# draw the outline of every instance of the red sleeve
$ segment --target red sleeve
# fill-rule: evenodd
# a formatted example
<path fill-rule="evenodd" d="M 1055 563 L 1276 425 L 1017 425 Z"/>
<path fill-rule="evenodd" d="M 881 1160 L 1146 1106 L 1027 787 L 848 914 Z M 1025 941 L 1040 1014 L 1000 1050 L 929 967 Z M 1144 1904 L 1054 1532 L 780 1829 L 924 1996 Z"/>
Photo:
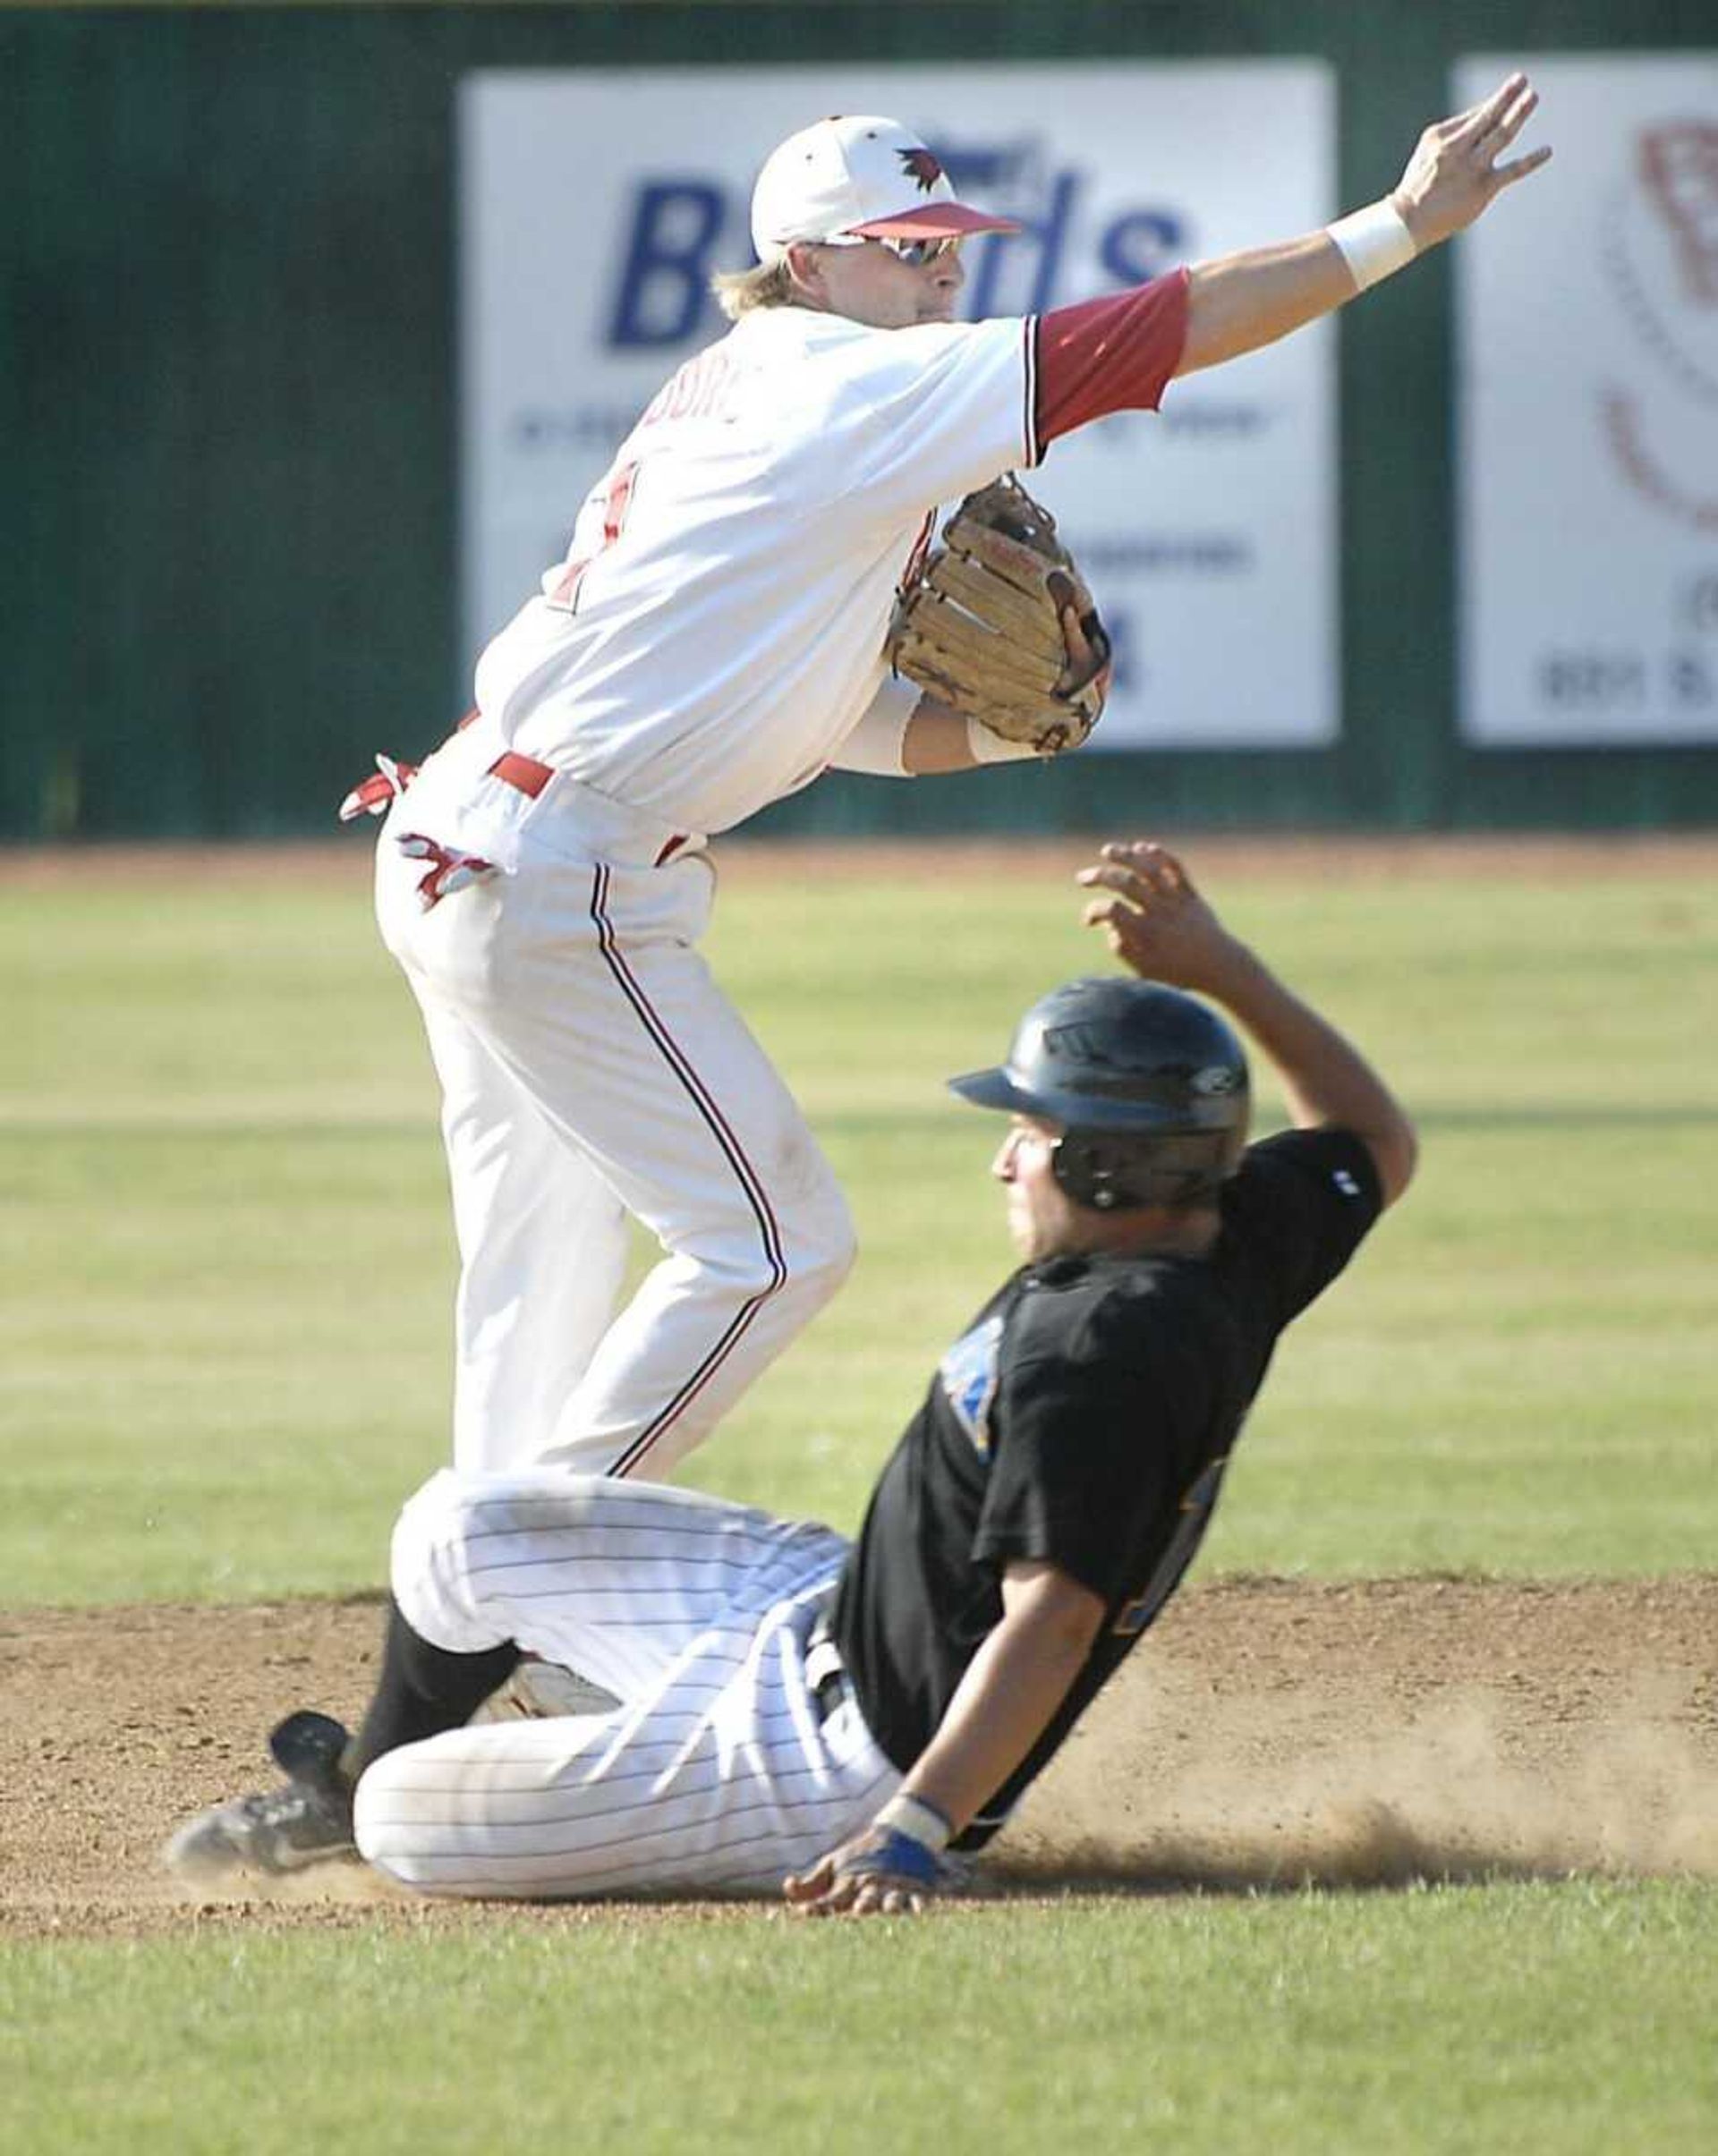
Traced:
<path fill-rule="evenodd" d="M 1181 356 L 1186 341 L 1189 271 L 1183 267 L 1143 285 L 1050 311 L 1038 318 L 1033 419 L 1039 456 L 1050 442 L 1093 420 L 1124 410 L 1155 410 Z"/>

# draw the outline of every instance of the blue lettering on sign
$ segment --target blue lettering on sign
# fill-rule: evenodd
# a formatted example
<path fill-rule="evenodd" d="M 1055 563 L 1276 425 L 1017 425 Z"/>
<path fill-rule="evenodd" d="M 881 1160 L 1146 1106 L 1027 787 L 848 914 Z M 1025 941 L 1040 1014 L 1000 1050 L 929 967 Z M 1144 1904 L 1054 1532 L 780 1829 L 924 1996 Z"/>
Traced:
<path fill-rule="evenodd" d="M 989 178 L 990 205 L 1016 218 L 1021 226 L 1018 235 L 968 245 L 969 284 L 962 311 L 974 319 L 997 314 L 1041 313 L 1070 299 L 1091 296 L 1091 285 L 1073 289 L 1065 276 L 1091 174 L 1078 166 L 1048 169 L 1031 144 L 990 153 L 969 149 L 948 157 L 952 174 L 983 200 Z M 1185 259 L 1189 226 L 1184 215 L 1165 206 L 1133 206 L 1100 226 L 1092 239 L 1098 262 L 1117 286 L 1145 283 Z"/>
<path fill-rule="evenodd" d="M 1146 283 L 1174 267 L 1186 257 L 1186 225 L 1175 214 L 1157 209 L 1142 209 L 1125 214 L 1106 227 L 1099 244 L 1099 260 L 1118 283 L 1128 285 Z"/>
<path fill-rule="evenodd" d="M 1106 287 L 1141 284 L 1187 258 L 1191 226 L 1184 212 L 1168 206 L 1134 204 L 1093 230 L 1081 224 L 1093 174 L 1077 166 L 1052 167 L 1039 140 L 938 149 L 957 186 L 980 202 L 1018 219 L 1017 236 L 977 238 L 965 250 L 968 279 L 959 310 L 964 318 L 1038 313 Z M 605 340 L 612 348 L 661 350 L 685 345 L 718 326 L 707 288 L 712 271 L 743 266 L 753 259 L 745 233 L 745 204 L 714 176 L 641 176 L 635 192 Z M 1076 232 L 1083 264 L 1094 257 L 1104 278 L 1069 276 Z"/>
<path fill-rule="evenodd" d="M 1020 234 L 988 246 L 979 256 L 972 275 L 963 310 L 976 318 L 1000 313 L 1040 314 L 1055 303 L 1067 232 L 1080 185 L 1079 176 L 1069 171 L 1054 175 L 1043 209 L 1037 215 L 1019 213 Z M 998 289 L 1005 276 L 1010 298 L 1008 304 L 999 302 Z M 1030 265 L 1031 285 L 1024 284 Z"/>
<path fill-rule="evenodd" d="M 719 239 L 725 223 L 727 202 L 720 186 L 702 180 L 647 180 L 638 191 L 619 285 L 608 331 L 607 343 L 618 347 L 659 347 L 678 345 L 693 335 L 703 313 Z"/>

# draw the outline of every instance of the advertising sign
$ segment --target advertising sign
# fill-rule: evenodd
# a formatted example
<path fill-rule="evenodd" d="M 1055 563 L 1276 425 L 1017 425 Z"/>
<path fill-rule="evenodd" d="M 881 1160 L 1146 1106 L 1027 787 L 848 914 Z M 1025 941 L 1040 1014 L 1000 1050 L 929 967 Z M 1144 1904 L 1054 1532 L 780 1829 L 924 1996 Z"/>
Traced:
<path fill-rule="evenodd" d="M 1521 146 L 1552 140 L 1554 158 L 1459 243 L 1463 734 L 1478 745 L 1671 743 L 1718 740 L 1718 51 L 1710 54 L 1473 56 L 1458 70 L 1456 103 L 1471 104 L 1513 66 L 1527 66 L 1544 102 Z"/>
<path fill-rule="evenodd" d="M 1194 260 L 1316 227 L 1333 212 L 1333 90 L 1319 62 L 478 72 L 464 80 L 460 104 L 464 635 L 473 658 L 564 550 L 574 511 L 637 414 L 684 358 L 727 327 L 706 291 L 710 273 L 749 265 L 748 205 L 755 169 L 777 141 L 825 112 L 882 112 L 922 132 L 965 195 L 1021 219 L 1021 236 L 968 242 L 965 317 L 1041 312 Z M 1056 445 L 1033 481 L 1088 571 L 1118 644 L 1117 683 L 1102 738 L 1107 746 L 1318 744 L 1336 735 L 1334 345 L 1322 325 L 1265 352 L 1170 386 L 1161 415 L 1116 415 Z"/>

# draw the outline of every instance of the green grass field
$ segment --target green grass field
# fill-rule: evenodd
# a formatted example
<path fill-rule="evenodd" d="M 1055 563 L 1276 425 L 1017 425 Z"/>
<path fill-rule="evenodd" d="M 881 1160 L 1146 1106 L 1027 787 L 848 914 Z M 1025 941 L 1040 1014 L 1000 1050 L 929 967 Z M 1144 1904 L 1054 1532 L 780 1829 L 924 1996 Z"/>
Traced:
<path fill-rule="evenodd" d="M 0 2142 L 8 2152 L 287 2150 L 336 2137 L 370 2152 L 492 2149 L 558 2137 L 634 2149 L 1028 2151 L 1095 2135 L 1178 2151 L 1683 2151 L 1718 2141 L 1710 2008 L 1718 1894 L 1711 1885 L 1564 1885 L 975 1906 L 908 1930 L 795 1927 L 763 1913 L 702 1923 L 487 1914 L 421 1932 L 394 1915 L 276 1936 L 235 1923 L 138 1941 L 10 1942 L 0 1948 Z M 0 1605 L 251 1599 L 376 1584 L 395 1505 L 446 1454 L 452 1256 L 429 1074 L 410 1000 L 374 944 L 357 867 L 302 887 L 239 875 L 0 886 L 0 1179 L 5 1226 L 0 1260 Z M 1232 870 L 1210 880 L 1231 920 L 1371 1050 L 1422 1124 L 1422 1180 L 1339 1291 L 1296 1331 L 1254 1418 L 1201 1568 L 1365 1575 L 1447 1569 L 1542 1575 L 1712 1570 L 1718 1544 L 1718 1360 L 1712 1352 L 1718 1097 L 1718 887 L 1692 870 L 1324 878 L 1312 856 L 1304 878 Z M 987 1167 L 996 1127 L 941 1093 L 942 1076 L 995 1057 L 1025 1002 L 1062 976 L 1103 964 L 1067 887 L 1030 856 L 1016 879 L 959 870 L 780 881 L 737 862 L 719 903 L 711 960 L 798 1090 L 855 1204 L 863 1256 L 846 1293 L 691 1464 L 689 1481 L 847 1526 L 940 1348 L 1009 1262 Z"/>
<path fill-rule="evenodd" d="M 430 1080 L 412 1003 L 374 940 L 358 875 L 293 891 L 274 882 L 6 891 L 0 942 L 9 1019 L 0 1046 L 0 1175 L 5 1202 L 0 1450 L 13 1500 L 0 1521 L 0 1562 L 10 1603 L 322 1592 L 374 1582 L 395 1506 L 446 1451 L 452 1251 Z M 1695 878 L 1487 882 L 1406 877 L 1356 884 L 1238 878 L 1218 892 L 1237 923 L 1358 1036 L 1394 1081 L 1424 1127 L 1423 1177 L 1340 1292 L 1304 1322 L 1260 1406 L 1205 1561 L 1218 1566 L 1336 1574 L 1475 1568 L 1515 1575 L 1702 1568 L 1718 1546 L 1711 1320 L 1718 1125 L 1718 892 Z M 798 1090 L 855 1202 L 863 1254 L 849 1288 L 687 1472 L 710 1488 L 848 1524 L 939 1352 L 1009 1262 L 988 1163 L 997 1126 L 942 1091 L 942 1077 L 1000 1053 L 1018 1008 L 1058 978 L 1103 963 L 1059 876 L 974 890 L 958 878 L 793 886 L 740 872 L 719 904 L 711 958 Z"/>
<path fill-rule="evenodd" d="M 378 2156 L 564 2147 L 667 2156 L 684 2148 L 774 2156 L 960 2156 L 1091 2146 L 1324 2156 L 1391 2150 L 1422 2156 L 1691 2156 L 1708 2146 L 1718 2092 L 1709 2016 L 1710 1891 L 1579 1886 L 1447 1889 L 1386 1896 L 964 1907 L 914 1926 L 798 1926 L 785 1919 L 473 1923 L 423 1938 L 353 1932 L 105 1946 L 71 1943 L 0 1962 L 0 2142 L 16 2154 L 126 2148 L 207 2156 L 357 2147 Z"/>

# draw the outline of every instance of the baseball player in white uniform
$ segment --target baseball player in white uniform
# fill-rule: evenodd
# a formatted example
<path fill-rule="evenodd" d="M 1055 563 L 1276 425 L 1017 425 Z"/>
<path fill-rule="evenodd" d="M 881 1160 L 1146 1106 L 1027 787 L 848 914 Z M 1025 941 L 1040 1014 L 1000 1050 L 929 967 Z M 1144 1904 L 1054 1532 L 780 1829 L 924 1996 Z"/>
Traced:
<path fill-rule="evenodd" d="M 783 142 L 761 169 L 752 207 L 759 268 L 727 281 L 732 332 L 680 368 L 641 418 L 580 513 L 567 555 L 481 658 L 473 717 L 414 775 L 384 761 L 361 805 L 388 808 L 378 858 L 378 918 L 419 999 L 444 1095 L 443 1125 L 462 1266 L 456 1313 L 455 1465 L 483 1473 L 554 1462 L 587 1473 L 659 1477 L 695 1443 L 839 1285 L 854 1257 L 853 1228 L 832 1173 L 783 1082 L 698 955 L 713 889 L 705 842 L 833 767 L 901 776 L 956 769 L 1023 751 L 888 676 L 883 641 L 897 594 L 929 539 L 934 510 L 1013 467 L 1036 465 L 1054 438 L 1111 411 L 1154 408 L 1172 378 L 1246 352 L 1327 313 L 1462 226 L 1549 152 L 1499 162 L 1536 101 L 1518 75 L 1474 110 L 1427 131 L 1392 195 L 1323 231 L 1033 318 L 956 324 L 962 239 L 1008 225 L 961 203 L 932 152 L 897 122 L 868 115 L 825 120 Z M 617 1319 L 629 1211 L 656 1235 L 664 1256 Z"/>

